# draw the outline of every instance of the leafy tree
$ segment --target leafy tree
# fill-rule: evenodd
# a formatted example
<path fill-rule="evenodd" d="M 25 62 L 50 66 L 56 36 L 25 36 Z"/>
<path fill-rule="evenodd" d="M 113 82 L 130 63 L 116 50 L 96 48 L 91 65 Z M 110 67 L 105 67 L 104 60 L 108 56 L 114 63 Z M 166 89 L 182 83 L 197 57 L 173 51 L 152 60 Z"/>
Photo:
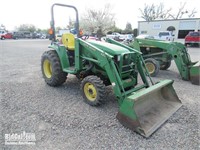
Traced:
<path fill-rule="evenodd" d="M 62 28 L 58 26 L 58 27 L 55 28 L 56 33 L 57 32 L 62 29 Z"/>
<path fill-rule="evenodd" d="M 21 24 L 18 28 L 17 26 L 17 30 L 20 31 L 24 31 L 35 32 L 36 31 L 36 27 L 34 25 L 30 24 Z"/>
<path fill-rule="evenodd" d="M 112 34 L 110 33 L 116 32 L 121 34 L 123 30 L 115 26 L 111 29 L 112 30 L 106 33 L 108 34 Z"/>
<path fill-rule="evenodd" d="M 132 27 L 131 23 L 127 22 L 125 30 L 122 32 L 125 34 L 131 34 L 132 32 Z"/>
<path fill-rule="evenodd" d="M 103 35 L 105 34 L 113 28 L 115 24 L 114 20 L 115 16 L 112 12 L 112 8 L 110 4 L 106 4 L 104 7 L 104 9 L 101 9 L 99 10 L 91 8 L 86 10 L 86 13 L 83 15 L 82 16 L 80 20 L 80 26 L 84 31 L 85 32 L 89 34 L 96 33 L 98 32 L 99 34 Z"/>
<path fill-rule="evenodd" d="M 48 34 L 48 30 L 50 29 L 41 29 L 41 32 L 47 34 Z"/>
<path fill-rule="evenodd" d="M 36 32 L 37 31 L 39 33 L 43 30 L 39 29 L 41 28 L 37 28 Z"/>

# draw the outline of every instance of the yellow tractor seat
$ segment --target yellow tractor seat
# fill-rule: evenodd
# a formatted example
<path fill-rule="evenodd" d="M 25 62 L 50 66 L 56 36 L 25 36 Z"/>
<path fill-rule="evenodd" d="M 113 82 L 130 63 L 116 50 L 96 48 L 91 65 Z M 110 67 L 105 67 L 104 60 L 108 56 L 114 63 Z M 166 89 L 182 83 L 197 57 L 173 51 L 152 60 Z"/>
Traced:
<path fill-rule="evenodd" d="M 69 50 L 74 50 L 75 48 L 75 38 L 73 34 L 69 33 L 66 33 L 62 35 L 62 42 L 65 47 Z"/>

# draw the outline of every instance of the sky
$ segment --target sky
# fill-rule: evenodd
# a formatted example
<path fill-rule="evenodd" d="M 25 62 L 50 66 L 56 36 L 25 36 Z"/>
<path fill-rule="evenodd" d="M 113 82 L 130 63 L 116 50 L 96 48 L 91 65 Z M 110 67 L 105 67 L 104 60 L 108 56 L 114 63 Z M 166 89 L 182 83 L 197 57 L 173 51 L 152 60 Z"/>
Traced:
<path fill-rule="evenodd" d="M 139 8 L 144 8 L 144 4 L 151 4 L 153 3 L 157 5 L 162 2 L 165 6 L 166 9 L 171 8 L 174 13 L 176 13 L 182 1 L 182 3 L 186 2 L 187 3 L 185 8 L 189 10 L 196 9 L 198 13 L 195 16 L 195 18 L 200 18 L 200 0 L 1 0 L 0 17 L 0 24 L 6 25 L 6 29 L 12 31 L 21 24 L 32 24 L 39 28 L 44 29 L 49 28 L 50 24 L 50 8 L 53 3 L 61 3 L 70 5 L 74 5 L 78 9 L 79 13 L 79 17 L 89 8 L 100 9 L 104 7 L 108 3 L 112 5 L 112 11 L 115 15 L 116 21 L 116 26 L 122 29 L 126 28 L 125 27 L 127 22 L 129 22 L 132 24 L 132 28 L 137 28 L 138 22 L 144 20 L 140 16 Z M 65 26 L 68 22 L 70 17 L 73 19 L 75 15 L 73 11 L 69 9 L 57 8 L 55 10 L 55 18 L 57 26 Z"/>

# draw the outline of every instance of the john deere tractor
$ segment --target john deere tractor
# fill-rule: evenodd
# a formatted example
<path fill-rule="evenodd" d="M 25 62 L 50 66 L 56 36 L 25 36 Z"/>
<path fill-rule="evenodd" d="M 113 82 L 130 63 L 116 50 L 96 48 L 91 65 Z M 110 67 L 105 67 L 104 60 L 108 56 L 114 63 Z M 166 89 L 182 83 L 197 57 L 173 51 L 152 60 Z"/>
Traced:
<path fill-rule="evenodd" d="M 78 11 L 75 6 L 60 4 L 57 3 L 52 5 L 51 10 L 51 28 L 52 42 L 48 50 L 42 55 L 41 66 L 43 76 L 46 83 L 51 86 L 58 86 L 62 84 L 66 81 L 68 74 L 76 75 L 81 81 L 81 91 L 83 98 L 88 105 L 96 106 L 100 105 L 106 101 L 106 86 L 111 85 L 119 105 L 119 111 L 116 118 L 125 126 L 137 132 L 146 137 L 148 137 L 155 131 L 175 112 L 180 108 L 182 104 L 177 95 L 172 85 L 174 81 L 170 80 L 165 80 L 157 83 L 153 83 L 146 68 L 141 52 L 126 46 L 121 46 L 107 42 L 93 41 L 82 39 L 78 32 L 75 36 L 69 33 L 62 36 L 62 42 L 57 42 L 55 39 L 54 14 L 54 8 L 55 6 L 71 8 L 75 10 L 76 14 L 76 19 L 75 28 L 77 32 L 79 29 Z M 139 75 L 141 79 L 141 84 L 138 85 Z"/>

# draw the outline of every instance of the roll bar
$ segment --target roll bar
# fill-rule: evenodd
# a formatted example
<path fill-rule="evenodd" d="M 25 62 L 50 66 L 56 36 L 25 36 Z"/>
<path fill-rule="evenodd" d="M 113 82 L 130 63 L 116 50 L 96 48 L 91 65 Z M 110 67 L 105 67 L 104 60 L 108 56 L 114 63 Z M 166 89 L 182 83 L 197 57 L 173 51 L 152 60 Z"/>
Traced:
<path fill-rule="evenodd" d="M 78 11 L 76 7 L 71 5 L 67 5 L 58 3 L 54 3 L 51 8 L 51 23 L 50 21 L 51 28 L 53 31 L 53 35 L 51 36 L 53 36 L 52 40 L 55 41 L 56 41 L 55 34 L 55 29 L 54 14 L 54 7 L 57 6 L 66 7 L 74 9 L 76 13 L 76 16 L 75 29 L 77 33 L 77 37 L 80 37 L 79 30 L 79 24 Z"/>

